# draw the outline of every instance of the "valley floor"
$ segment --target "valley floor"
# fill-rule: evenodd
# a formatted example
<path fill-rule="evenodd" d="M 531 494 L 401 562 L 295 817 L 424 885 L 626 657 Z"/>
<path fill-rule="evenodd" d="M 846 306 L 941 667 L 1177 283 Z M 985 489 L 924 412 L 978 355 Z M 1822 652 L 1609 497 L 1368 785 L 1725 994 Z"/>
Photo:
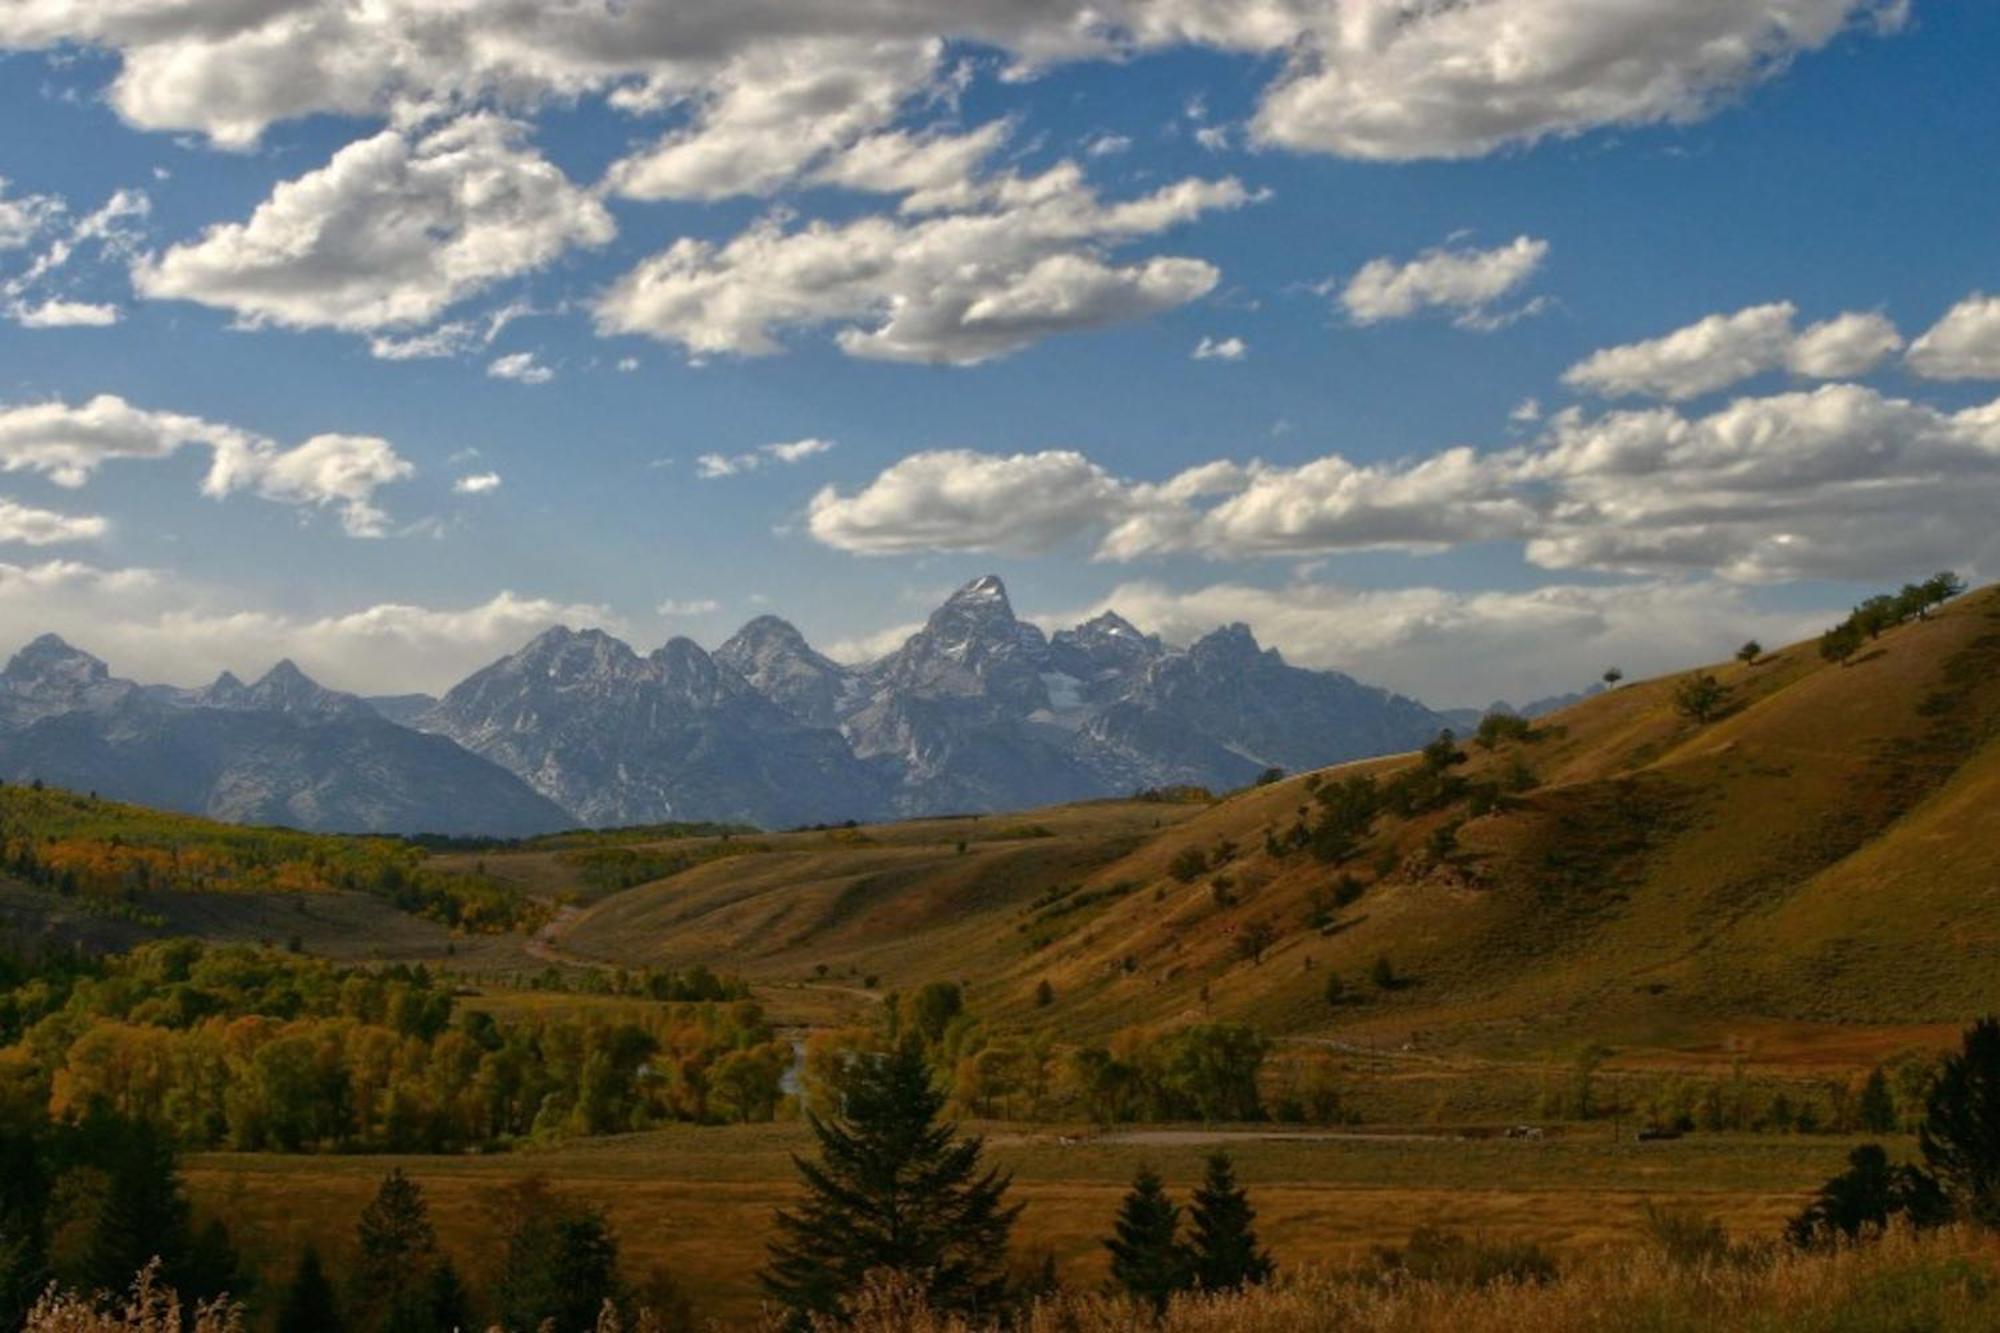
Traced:
<path fill-rule="evenodd" d="M 1429 1224 L 1496 1241 L 1531 1240 L 1569 1255 L 1632 1243 L 1647 1201 L 1689 1203 L 1720 1217 L 1739 1240 L 1771 1240 L 1818 1183 L 1837 1171 L 1854 1140 L 1828 1136 L 1698 1135 L 1672 1142 L 1640 1143 L 1609 1126 L 1554 1131 L 1544 1141 L 1468 1138 L 1404 1129 L 1293 1132 L 1265 1127 L 1157 1127 L 1097 1134 L 1086 1129 L 987 1125 L 990 1158 L 1014 1176 L 1014 1195 L 1028 1204 L 1014 1239 L 1016 1260 L 1026 1266 L 1053 1252 L 1066 1284 L 1095 1288 L 1106 1276 L 1101 1240 L 1139 1164 L 1151 1162 L 1182 1195 L 1199 1176 L 1203 1154 L 1226 1145 L 1252 1193 L 1261 1233 L 1284 1269 L 1347 1266 Z M 532 1173 L 609 1210 L 631 1274 L 662 1264 L 708 1317 L 745 1321 L 756 1311 L 755 1277 L 773 1209 L 797 1196 L 790 1154 L 809 1149 L 809 1134 L 798 1124 L 683 1128 L 490 1156 L 400 1158 L 207 1154 L 190 1157 L 185 1168 L 197 1209 L 225 1217 L 254 1260 L 270 1272 L 307 1240 L 336 1255 L 351 1249 L 353 1220 L 390 1167 L 400 1167 L 421 1183 L 446 1246 L 474 1258 L 486 1192 Z"/>

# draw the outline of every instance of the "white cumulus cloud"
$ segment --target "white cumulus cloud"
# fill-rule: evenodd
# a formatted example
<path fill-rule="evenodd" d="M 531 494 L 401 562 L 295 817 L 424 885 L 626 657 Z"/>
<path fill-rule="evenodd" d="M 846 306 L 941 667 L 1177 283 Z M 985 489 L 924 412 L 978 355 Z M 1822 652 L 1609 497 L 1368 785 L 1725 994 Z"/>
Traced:
<path fill-rule="evenodd" d="M 279 503 L 338 508 L 344 526 L 352 536 L 377 536 L 383 531 L 384 515 L 373 503 L 377 489 L 408 477 L 415 470 L 386 440 L 367 436 L 321 434 L 289 449 L 249 431 L 187 415 L 137 408 L 116 395 L 104 394 L 74 406 L 56 401 L 0 407 L 0 471 L 34 471 L 67 488 L 82 487 L 99 467 L 120 459 L 163 459 L 190 445 L 211 449 L 211 464 L 201 489 L 217 499 L 243 489 Z"/>
<path fill-rule="evenodd" d="M 1908 0 L 1709 0 L 1682 4 L 1571 0 L 1034 0 L 830 0 L 785 4 L 716 0 L 636 0 L 614 5 L 445 5 L 433 0 L 277 0 L 271 4 L 233 0 L 19 0 L 0 8 L 0 47 L 51 49 L 74 43 L 110 51 L 118 64 L 108 100 L 128 122 L 153 130 L 195 130 L 228 147 L 251 147 L 270 124 L 325 113 L 408 121 L 460 107 L 495 104 L 517 109 L 607 93 L 636 115 L 687 107 L 691 127 L 658 146 L 668 187 L 716 189 L 732 173 L 752 182 L 835 136 L 897 104 L 896 62 L 953 40 L 1006 51 L 1017 74 L 1058 62 L 1186 46 L 1285 58 L 1253 119 L 1262 142 L 1365 159 L 1457 158 L 1600 127 L 1691 122 L 1851 28 L 1898 26 Z M 782 103 L 800 113 L 788 127 L 798 147 L 752 142 L 741 165 L 723 160 L 741 125 L 761 123 Z M 789 68 L 751 68 L 778 50 L 789 52 Z"/>
<path fill-rule="evenodd" d="M 793 465 L 836 448 L 835 441 L 816 438 L 807 438 L 796 441 L 767 444 L 753 451 L 730 455 L 712 452 L 699 455 L 696 460 L 697 475 L 704 479 L 715 479 L 753 471 L 767 464 Z"/>
<path fill-rule="evenodd" d="M 932 550 L 1031 552 L 1069 543 L 1098 523 L 1107 508 L 1124 504 L 1125 486 L 1082 455 L 1068 450 L 995 457 L 962 449 L 916 453 L 892 465 L 859 491 L 848 495 L 829 485 L 814 496 L 807 511 L 810 534 L 827 545 L 862 554 L 888 554 Z"/>
<path fill-rule="evenodd" d="M 1812 578 L 1899 580 L 1927 567 L 1991 568 L 2000 562 L 2000 532 L 1990 520 L 2000 502 L 2000 401 L 1951 413 L 1848 383 L 1742 400 L 1700 417 L 1664 407 L 1591 416 L 1574 409 L 1556 415 L 1533 443 L 1484 452 L 1460 446 L 1408 461 L 1358 463 L 1335 453 L 1293 465 L 1217 459 L 1153 483 L 1120 478 L 1077 452 L 1008 455 L 926 451 L 898 461 L 855 492 L 824 488 L 809 506 L 809 531 L 826 545 L 866 555 L 945 550 L 1031 553 L 1085 544 L 1103 561 L 1189 554 L 1215 559 L 1300 558 L 1371 549 L 1430 552 L 1483 542 L 1515 542 L 1529 561 L 1546 568 L 1653 574 L 1701 573 L 1743 583 Z"/>
<path fill-rule="evenodd" d="M 546 384 L 555 378 L 554 370 L 539 362 L 533 352 L 519 352 L 498 357 L 488 365 L 486 372 L 489 377 L 533 385 Z"/>
<path fill-rule="evenodd" d="M 120 312 L 117 306 L 111 304 L 83 302 L 51 298 L 32 305 L 18 303 L 9 311 L 15 322 L 26 328 L 108 327 L 119 322 Z"/>
<path fill-rule="evenodd" d="M 453 484 L 453 491 L 458 494 L 469 495 L 487 494 L 499 489 L 502 483 L 502 477 L 496 472 L 489 471 L 460 477 Z"/>
<path fill-rule="evenodd" d="M 1298 6 L 1299 32 L 1287 69 L 1268 91 L 1253 126 L 1265 143 L 1374 160 L 1465 158 L 1603 127 L 1687 123 L 1703 118 L 1735 94 L 1860 24 L 1887 31 L 1901 24 L 1907 0 L 1707 0 L 1655 3 L 1596 0 L 1332 0 Z"/>
<path fill-rule="evenodd" d="M 1351 320 L 1360 325 L 1411 317 L 1433 308 L 1452 311 L 1461 327 L 1479 329 L 1492 328 L 1507 317 L 1493 315 L 1489 308 L 1530 281 L 1549 253 L 1548 241 L 1523 235 L 1503 246 L 1485 250 L 1459 245 L 1434 248 L 1405 263 L 1384 256 L 1370 261 L 1354 274 L 1339 294 L 1339 301 Z"/>
<path fill-rule="evenodd" d="M 500 592 L 483 602 L 461 607 L 437 607 L 390 601 L 326 616 L 303 616 L 272 609 L 243 609 L 241 593 L 189 581 L 170 572 L 151 569 L 106 569 L 73 560 L 24 565 L 0 562 L 0 651 L 50 630 L 107 660 L 116 672 L 142 680 L 188 686 L 205 684 L 225 668 L 251 678 L 281 658 L 291 658 L 316 679 L 332 687 L 367 693 L 441 691 L 554 624 L 599 625 L 618 631 L 622 624 L 607 608 Z"/>
<path fill-rule="evenodd" d="M 42 546 L 92 540 L 102 537 L 110 530 L 109 521 L 99 516 L 66 514 L 21 504 L 10 499 L 0 498 L 0 542 L 17 543 L 33 546 Z"/>
<path fill-rule="evenodd" d="M 1927 379 L 1944 380 L 2000 379 L 2000 298 L 1974 294 L 1958 304 L 1911 345 L 1906 359 L 1911 370 Z"/>
<path fill-rule="evenodd" d="M 1170 643 L 1184 644 L 1222 625 L 1241 622 L 1296 665 L 1340 670 L 1441 706 L 1484 706 L 1498 698 L 1517 704 L 1582 690 L 1607 666 L 1618 665 L 1635 679 L 1724 658 L 1748 637 L 1773 645 L 1804 638 L 1823 627 L 1833 610 L 1775 611 L 1759 609 L 1740 586 L 1708 580 L 1674 579 L 1610 585 L 1552 585 L 1522 591 L 1476 592 L 1423 586 L 1369 590 L 1304 579 L 1273 588 L 1230 580 L 1178 589 L 1155 581 L 1125 582 L 1088 607 L 1046 621 L 1068 625 L 1104 610 L 1115 610 Z"/>
<path fill-rule="evenodd" d="M 1088 188 L 1075 164 L 1063 163 L 1033 178 L 1008 175 L 991 182 L 975 209 L 911 221 L 882 216 L 790 227 L 779 216 L 765 219 L 723 245 L 685 237 L 620 279 L 596 307 L 603 332 L 643 334 L 682 345 L 692 354 L 768 355 L 781 350 L 781 332 L 838 323 L 837 344 L 852 357 L 967 365 L 998 357 L 1050 336 L 1138 319 L 1194 300 L 1212 290 L 1220 274 L 1206 261 L 1166 256 L 1121 263 L 1106 252 L 1218 209 L 1240 208 L 1251 196 L 1237 181 L 1184 180 L 1136 200 L 1107 204 Z"/>
<path fill-rule="evenodd" d="M 604 206 L 529 147 L 521 124 L 493 114 L 473 114 L 420 134 L 392 128 L 339 149 L 325 166 L 277 186 L 246 222 L 215 225 L 200 237 L 134 264 L 133 283 L 143 297 L 194 301 L 233 312 L 246 323 L 367 332 L 425 324 L 453 305 L 501 280 L 542 268 L 572 247 L 602 244 L 616 229 Z"/>
<path fill-rule="evenodd" d="M 1248 357 L 1249 345 L 1240 337 L 1232 336 L 1218 339 L 1204 335 L 1198 342 L 1190 357 L 1195 360 L 1217 360 L 1231 362 L 1240 361 Z"/>
<path fill-rule="evenodd" d="M 1868 373 L 1902 347 L 1902 338 L 1892 323 L 1877 313 L 1847 312 L 1799 331 L 1794 327 L 1798 309 L 1790 302 L 1776 302 L 1704 318 L 1658 338 L 1599 350 L 1564 373 L 1565 384 L 1607 397 L 1651 396 L 1680 401 L 1711 393 L 1753 376 L 1783 369 L 1805 378 L 1840 379 Z"/>

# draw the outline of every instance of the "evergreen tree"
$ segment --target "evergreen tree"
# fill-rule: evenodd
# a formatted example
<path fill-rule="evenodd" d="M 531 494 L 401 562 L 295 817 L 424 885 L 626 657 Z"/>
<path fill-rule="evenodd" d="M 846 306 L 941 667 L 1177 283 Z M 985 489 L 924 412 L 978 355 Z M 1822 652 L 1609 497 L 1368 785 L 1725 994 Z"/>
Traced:
<path fill-rule="evenodd" d="M 1227 1291 L 1267 1282 L 1276 1270 L 1270 1256 L 1260 1249 L 1253 1227 L 1256 1214 L 1234 1176 L 1232 1161 L 1226 1153 L 1218 1152 L 1208 1157 L 1204 1181 L 1193 1195 L 1189 1211 L 1191 1226 L 1189 1259 L 1193 1280 L 1205 1291 Z"/>
<path fill-rule="evenodd" d="M 420 1187 L 397 1169 L 392 1169 L 360 1216 L 357 1231 L 357 1250 L 352 1277 L 353 1310 L 358 1328 L 376 1333 L 429 1333 L 428 1280 L 436 1265 L 436 1240 Z"/>
<path fill-rule="evenodd" d="M 1896 1106 L 1886 1072 L 1878 1065 L 1871 1072 L 1862 1089 L 1856 1112 L 1860 1128 L 1871 1133 L 1890 1133 L 1896 1129 Z"/>
<path fill-rule="evenodd" d="M 777 1237 L 761 1280 L 766 1292 L 791 1310 L 799 1323 L 814 1314 L 839 1314 L 844 1301 L 871 1271 L 889 1270 L 920 1280 L 934 1309 L 964 1313 L 993 1312 L 1006 1302 L 1006 1243 L 1021 1206 L 1003 1202 L 1010 1178 L 981 1167 L 982 1139 L 959 1136 L 956 1125 L 937 1122 L 945 1098 L 934 1086 L 919 1040 L 912 1035 L 886 1054 L 859 1061 L 848 1072 L 842 1088 L 843 1111 L 829 1120 L 807 1113 L 819 1150 L 818 1162 L 793 1157 L 808 1192 L 801 1204 L 776 1214 Z"/>
<path fill-rule="evenodd" d="M 1190 1279 L 1188 1257 L 1177 1240 L 1181 1211 L 1166 1193 L 1161 1178 L 1149 1165 L 1141 1169 L 1123 1202 L 1114 1225 L 1114 1235 L 1103 1243 L 1111 1255 L 1111 1276 L 1118 1285 L 1133 1296 L 1149 1303 L 1156 1312 L 1164 1311 L 1174 1293 L 1187 1289 Z"/>
<path fill-rule="evenodd" d="M 1926 1164 L 1963 1218 L 1986 1227 L 2000 1227 L 2000 1019 L 1990 1017 L 1979 1020 L 1964 1036 L 1962 1050 L 1944 1060 L 1928 1094 L 1920 1141 Z"/>
<path fill-rule="evenodd" d="M 441 1258 L 430 1276 L 425 1302 L 432 1327 L 444 1333 L 473 1327 L 470 1295 L 449 1258 Z"/>
<path fill-rule="evenodd" d="M 509 1329 L 533 1329 L 550 1319 L 558 1330 L 591 1329 L 606 1301 L 619 1300 L 617 1239 L 601 1209 L 567 1200 L 539 1177 L 524 1180 L 499 1195 L 493 1216 L 503 1240 L 493 1286 L 497 1322 Z"/>
<path fill-rule="evenodd" d="M 277 1314 L 275 1333 L 340 1333 L 343 1327 L 338 1313 L 334 1290 L 324 1271 L 316 1248 L 309 1243 L 301 1254 Z"/>
<path fill-rule="evenodd" d="M 192 1301 L 219 1296 L 235 1274 L 236 1262 L 225 1235 L 212 1226 L 198 1241 L 191 1224 L 191 1208 L 181 1188 L 173 1146 L 164 1130 L 148 1121 L 128 1119 L 98 1106 L 58 1139 L 54 1149 L 62 1166 L 49 1195 L 46 1217 L 51 1275 L 69 1287 L 84 1291 L 124 1291 L 141 1268 L 158 1257 L 161 1281 Z"/>

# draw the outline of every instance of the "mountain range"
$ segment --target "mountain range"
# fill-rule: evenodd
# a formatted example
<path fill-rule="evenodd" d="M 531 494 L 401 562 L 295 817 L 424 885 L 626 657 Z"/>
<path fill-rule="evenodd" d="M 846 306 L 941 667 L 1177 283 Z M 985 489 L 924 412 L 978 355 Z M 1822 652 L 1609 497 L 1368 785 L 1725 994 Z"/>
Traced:
<path fill-rule="evenodd" d="M 1293 770 L 1419 747 L 1456 719 L 1336 672 L 1295 668 L 1236 624 L 1174 649 L 1111 612 L 1051 636 L 1016 615 L 999 578 L 987 575 L 960 588 L 893 653 L 858 667 L 819 654 L 790 623 L 770 615 L 753 620 L 712 653 L 680 636 L 645 656 L 603 630 L 554 627 L 434 699 L 416 693 L 367 699 L 322 688 L 287 661 L 250 685 L 227 673 L 198 691 L 115 679 L 104 663 L 48 635 L 23 648 L 0 674 L 0 778 L 35 778 L 220 818 L 345 831 L 529 834 L 564 827 L 714 818 L 772 826 L 1009 809 L 1185 784 L 1221 789 L 1244 785 L 1269 768 Z"/>
<path fill-rule="evenodd" d="M 112 676 L 104 662 L 46 634 L 17 653 L 0 673 L 0 780 L 45 782 L 122 799 L 239 822 L 346 831 L 405 833 L 445 830 L 519 836 L 562 829 L 576 823 L 567 812 L 505 769 L 440 736 L 423 734 L 389 721 L 358 697 L 321 688 L 287 660 L 248 686 L 228 672 L 198 691 L 142 685 Z"/>

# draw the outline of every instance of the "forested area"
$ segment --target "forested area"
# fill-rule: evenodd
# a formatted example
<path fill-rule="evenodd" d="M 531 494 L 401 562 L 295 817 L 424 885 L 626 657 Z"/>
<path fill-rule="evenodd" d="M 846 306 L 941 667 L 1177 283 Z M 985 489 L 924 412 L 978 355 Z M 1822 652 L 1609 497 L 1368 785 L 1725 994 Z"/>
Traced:
<path fill-rule="evenodd" d="M 99 1108 L 157 1125 L 181 1147 L 296 1151 L 440 1151 L 633 1130 L 668 1121 L 741 1121 L 773 1118 L 791 1053 L 750 1001 L 661 1002 L 606 1011 L 533 1013 L 501 1022 L 485 1010 L 461 1005 L 450 983 L 422 968 L 351 969 L 278 952 L 181 940 L 148 944 L 119 959 L 0 963 L 0 1077 L 13 1094 L 63 1121 Z M 719 993 L 738 985 L 710 978 Z M 661 989 L 686 984 L 668 975 Z"/>

